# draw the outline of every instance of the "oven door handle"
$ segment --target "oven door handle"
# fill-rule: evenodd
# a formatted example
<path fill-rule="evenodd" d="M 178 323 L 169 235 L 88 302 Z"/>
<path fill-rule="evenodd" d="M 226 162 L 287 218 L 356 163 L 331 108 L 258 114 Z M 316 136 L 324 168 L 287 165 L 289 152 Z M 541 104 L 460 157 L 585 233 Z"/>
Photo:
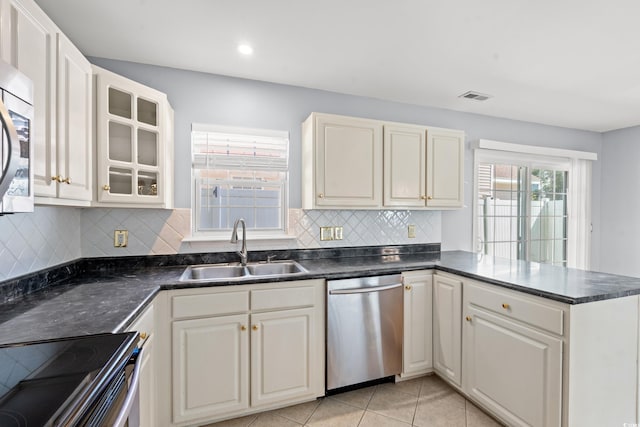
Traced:
<path fill-rule="evenodd" d="M 386 285 L 371 287 L 352 288 L 344 289 L 338 289 L 330 290 L 329 293 L 331 295 L 341 295 L 350 294 L 367 293 L 383 291 L 392 289 L 397 288 L 402 286 L 402 283 L 398 283 L 396 284 Z"/>
<path fill-rule="evenodd" d="M 6 168 L 2 167 L 0 174 L 0 202 L 8 190 L 14 178 L 18 168 L 18 164 L 20 153 L 20 144 L 18 135 L 8 110 L 0 98 L 0 120 L 2 127 L 2 134 L 0 134 L 1 139 L 5 133 L 8 139 L 7 143 L 8 159 Z M 0 154 L 0 164 L 2 161 L 2 157 Z"/>
<path fill-rule="evenodd" d="M 122 406 L 117 416 L 113 425 L 115 427 L 125 427 L 132 409 L 139 396 L 139 392 L 140 372 L 142 368 L 142 364 L 144 352 L 144 347 L 139 350 L 137 355 L 133 371 L 129 385 L 129 389 Z"/>

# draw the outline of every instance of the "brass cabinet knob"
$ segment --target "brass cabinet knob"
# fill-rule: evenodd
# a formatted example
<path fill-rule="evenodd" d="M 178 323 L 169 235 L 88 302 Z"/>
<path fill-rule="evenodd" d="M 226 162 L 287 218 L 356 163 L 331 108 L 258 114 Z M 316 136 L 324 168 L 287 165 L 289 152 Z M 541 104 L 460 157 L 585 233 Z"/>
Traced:
<path fill-rule="evenodd" d="M 62 177 L 57 175 L 56 176 L 52 176 L 51 179 L 53 181 L 55 181 L 59 183 L 62 182 Z"/>
<path fill-rule="evenodd" d="M 406 285 L 405 288 L 408 292 L 409 291 L 412 289 L 412 286 L 410 285 Z"/>
<path fill-rule="evenodd" d="M 145 340 L 147 338 L 148 334 L 145 332 L 141 332 L 139 336 L 140 336 L 140 339 Z"/>
<path fill-rule="evenodd" d="M 466 316 L 466 321 L 471 322 L 472 319 L 471 316 Z"/>
<path fill-rule="evenodd" d="M 103 185 L 103 187 L 102 187 L 104 191 L 108 191 L 110 190 L 110 186 L 108 185 Z"/>
<path fill-rule="evenodd" d="M 502 303 L 502 308 L 506 310 L 510 308 L 510 305 L 506 303 Z"/>
<path fill-rule="evenodd" d="M 240 326 L 241 331 L 246 331 L 247 327 L 245 325 L 241 325 L 241 328 Z"/>
<path fill-rule="evenodd" d="M 427 198 L 427 196 L 423 195 L 420 197 L 422 200 L 426 200 Z"/>
<path fill-rule="evenodd" d="M 252 329 L 255 331 L 259 330 L 258 329 L 258 325 L 253 325 Z"/>
<path fill-rule="evenodd" d="M 434 198 L 431 196 L 427 196 L 428 201 L 429 200 L 432 200 Z"/>
<path fill-rule="evenodd" d="M 318 198 L 322 199 L 323 197 L 324 199 L 324 194 L 322 193 L 321 192 L 318 196 Z"/>
<path fill-rule="evenodd" d="M 59 182 L 63 182 L 67 184 L 71 184 L 71 179 L 72 178 L 68 177 L 64 179 Z"/>

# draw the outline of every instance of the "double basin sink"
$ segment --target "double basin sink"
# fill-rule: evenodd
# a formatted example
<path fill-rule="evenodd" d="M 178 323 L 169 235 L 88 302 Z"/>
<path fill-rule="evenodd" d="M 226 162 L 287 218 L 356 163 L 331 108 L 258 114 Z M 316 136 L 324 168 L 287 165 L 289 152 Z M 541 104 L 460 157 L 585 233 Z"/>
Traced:
<path fill-rule="evenodd" d="M 239 263 L 221 264 L 195 265 L 187 267 L 181 277 L 179 281 L 188 282 L 211 281 L 209 282 L 235 280 L 255 278 L 270 277 L 277 278 L 306 273 L 308 271 L 295 261 L 279 261 L 273 262 L 248 263 L 245 267 Z"/>

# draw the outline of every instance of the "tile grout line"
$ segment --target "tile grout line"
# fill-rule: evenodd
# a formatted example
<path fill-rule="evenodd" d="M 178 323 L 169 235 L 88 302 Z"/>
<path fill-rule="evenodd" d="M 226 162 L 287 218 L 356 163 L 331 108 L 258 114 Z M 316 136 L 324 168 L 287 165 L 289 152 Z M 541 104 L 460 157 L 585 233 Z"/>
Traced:
<path fill-rule="evenodd" d="M 417 410 L 420 400 L 421 393 L 425 383 L 425 380 L 426 376 L 422 377 L 422 378 L 418 392 L 416 403 L 416 407 L 411 421 L 411 426 L 414 426 L 415 422 L 415 418 L 417 413 Z"/>
<path fill-rule="evenodd" d="M 304 423 L 301 425 L 305 426 L 307 425 L 309 421 L 318 409 L 322 404 L 324 400 L 325 398 L 326 400 L 326 396 L 322 398 L 322 399 L 307 418 L 306 419 Z"/>
<path fill-rule="evenodd" d="M 357 426 L 360 426 L 368 410 L 368 407 L 371 401 L 378 390 L 378 385 L 375 385 L 373 391 L 369 397 L 366 404 Z"/>
<path fill-rule="evenodd" d="M 465 411 L 465 427 L 468 427 L 468 412 L 467 407 L 468 401 L 465 397 L 464 413 Z"/>
<path fill-rule="evenodd" d="M 309 421 L 311 418 L 315 413 L 322 403 L 322 401 L 320 401 L 315 407 L 304 421 L 302 424 L 302 426 L 306 426 Z M 319 399 L 316 399 L 316 403 L 318 400 Z"/>

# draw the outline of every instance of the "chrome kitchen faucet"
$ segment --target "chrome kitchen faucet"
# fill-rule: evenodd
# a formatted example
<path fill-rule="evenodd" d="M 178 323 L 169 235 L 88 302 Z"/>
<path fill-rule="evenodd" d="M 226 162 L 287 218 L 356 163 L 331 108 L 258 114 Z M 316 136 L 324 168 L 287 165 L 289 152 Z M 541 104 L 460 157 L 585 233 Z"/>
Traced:
<path fill-rule="evenodd" d="M 237 252 L 240 256 L 242 266 L 245 266 L 247 262 L 248 256 L 247 246 L 246 241 L 246 226 L 244 218 L 240 218 L 235 221 L 230 242 L 231 243 L 237 243 L 238 239 L 237 233 L 238 225 L 241 224 L 242 226 L 242 245 L 241 250 Z"/>

